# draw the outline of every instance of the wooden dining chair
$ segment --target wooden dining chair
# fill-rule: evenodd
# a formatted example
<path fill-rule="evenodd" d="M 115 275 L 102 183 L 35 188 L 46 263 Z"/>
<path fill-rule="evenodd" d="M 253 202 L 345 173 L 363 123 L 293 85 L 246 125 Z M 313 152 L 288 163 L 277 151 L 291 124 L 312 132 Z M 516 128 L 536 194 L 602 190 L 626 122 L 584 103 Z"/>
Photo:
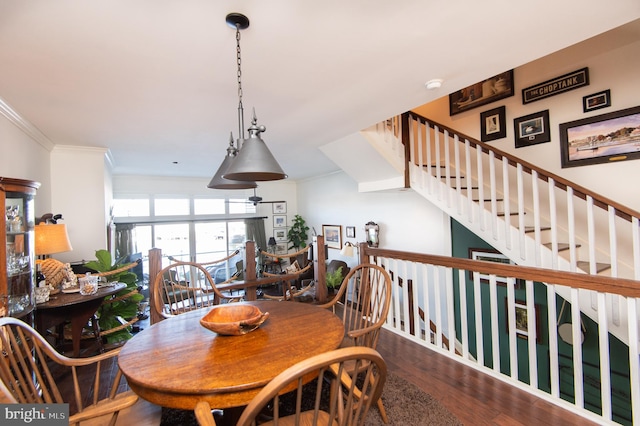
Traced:
<path fill-rule="evenodd" d="M 109 371 L 102 371 L 111 368 L 117 368 L 117 363 L 112 358 L 117 357 L 121 349 L 116 349 L 106 353 L 86 358 L 69 358 L 56 352 L 49 342 L 34 329 L 23 321 L 10 317 L 0 318 L 0 346 L 2 353 L 0 360 L 0 378 L 5 401 L 20 404 L 49 404 L 70 403 L 70 411 L 69 424 L 78 424 L 83 421 L 107 415 L 109 419 L 108 424 L 114 425 L 120 411 L 135 404 L 139 398 L 131 391 L 118 393 L 122 374 L 118 369 L 113 377 Z M 73 395 L 69 395 L 57 384 L 56 380 L 70 374 L 73 382 Z M 78 380 L 79 372 L 85 368 L 94 370 L 95 380 L 82 382 Z M 102 378 L 107 376 L 114 378 L 110 385 L 104 386 Z"/>
<path fill-rule="evenodd" d="M 222 303 L 237 301 L 241 300 L 242 295 L 225 295 L 217 288 L 211 275 L 203 265 L 195 262 L 175 262 L 162 269 L 156 276 L 150 290 L 153 294 L 152 307 L 161 317 L 166 318 L 193 310 L 211 306 Z"/>
<path fill-rule="evenodd" d="M 364 425 L 367 414 L 372 404 L 379 400 L 387 375 L 386 364 L 378 352 L 370 348 L 362 347 L 350 347 L 323 353 L 300 362 L 285 370 L 269 382 L 252 400 L 242 413 L 236 426 L 252 426 L 257 424 L 257 417 L 261 418 L 260 425 L 314 425 L 359 426 Z M 201 402 L 196 406 L 195 413 L 200 426 L 212 426 L 216 424 L 212 417 L 210 408 L 206 402 Z M 351 380 L 337 380 L 347 375 Z M 268 409 L 268 419 L 264 421 L 266 409 Z M 344 386 L 348 381 L 350 386 Z"/>
<path fill-rule="evenodd" d="M 320 307 L 331 309 L 342 318 L 345 328 L 345 337 L 341 347 L 358 346 L 376 349 L 381 329 L 387 317 L 390 308 L 391 300 L 392 284 L 390 276 L 386 270 L 380 266 L 373 264 L 359 264 L 348 272 L 334 298 Z M 377 405 L 384 423 L 388 423 L 388 418 L 382 400 L 378 399 Z"/>

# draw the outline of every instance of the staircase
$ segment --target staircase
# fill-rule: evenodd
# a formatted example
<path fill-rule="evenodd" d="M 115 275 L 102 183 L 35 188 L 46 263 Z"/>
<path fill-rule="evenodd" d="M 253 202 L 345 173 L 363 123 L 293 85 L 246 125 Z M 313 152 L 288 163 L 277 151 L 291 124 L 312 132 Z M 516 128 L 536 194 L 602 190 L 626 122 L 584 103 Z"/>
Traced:
<path fill-rule="evenodd" d="M 640 280 L 640 238 L 639 213 L 508 154 L 413 113 L 406 113 L 365 130 L 363 134 L 379 152 L 386 152 L 385 157 L 394 158 L 396 165 L 399 153 L 403 154 L 407 174 L 404 187 L 410 187 L 519 265 L 613 277 Z M 627 323 L 626 307 L 614 296 L 607 296 L 609 332 L 625 340 Z M 583 313 L 598 322 L 598 305 L 593 295 L 580 295 L 580 306 Z M 570 294 L 564 294 L 566 300 L 572 299 Z"/>

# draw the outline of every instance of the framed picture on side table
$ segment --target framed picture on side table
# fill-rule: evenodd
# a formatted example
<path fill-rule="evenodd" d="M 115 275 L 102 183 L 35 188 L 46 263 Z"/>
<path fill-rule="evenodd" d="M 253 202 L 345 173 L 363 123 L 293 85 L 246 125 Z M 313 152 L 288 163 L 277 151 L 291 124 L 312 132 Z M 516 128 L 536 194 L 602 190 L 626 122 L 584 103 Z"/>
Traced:
<path fill-rule="evenodd" d="M 332 248 L 340 250 L 342 249 L 341 225 L 324 225 L 322 226 L 325 242 L 329 248 Z"/>

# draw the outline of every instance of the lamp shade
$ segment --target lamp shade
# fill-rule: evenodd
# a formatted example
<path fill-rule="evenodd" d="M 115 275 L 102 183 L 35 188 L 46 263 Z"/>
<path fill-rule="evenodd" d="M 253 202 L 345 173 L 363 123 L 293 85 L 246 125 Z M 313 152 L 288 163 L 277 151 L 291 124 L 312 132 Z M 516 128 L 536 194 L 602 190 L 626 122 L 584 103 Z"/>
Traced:
<path fill-rule="evenodd" d="M 351 257 L 354 255 L 354 246 L 350 242 L 346 242 L 342 249 L 341 249 L 340 253 L 342 256 Z"/>
<path fill-rule="evenodd" d="M 277 244 L 275 239 L 274 237 L 270 237 L 268 241 L 268 246 L 275 246 Z"/>
<path fill-rule="evenodd" d="M 223 178 L 223 176 L 228 170 L 237 155 L 237 149 L 235 148 L 232 134 L 230 134 L 229 145 L 227 148 L 227 153 L 223 161 L 207 187 L 213 189 L 226 189 L 230 190 L 237 189 L 251 189 L 257 187 L 257 183 L 252 181 L 237 181 Z"/>
<path fill-rule="evenodd" d="M 35 251 L 36 255 L 47 255 L 65 252 L 73 250 L 68 237 L 66 226 L 65 224 L 39 224 L 35 226 Z"/>
<path fill-rule="evenodd" d="M 264 142 L 260 137 L 260 133 L 265 131 L 265 126 L 257 126 L 255 115 L 251 126 L 248 130 L 250 137 L 244 140 L 243 144 L 234 160 L 227 171 L 222 176 L 226 179 L 242 181 L 267 181 L 285 179 L 287 176 Z"/>
<path fill-rule="evenodd" d="M 251 189 L 257 187 L 257 183 L 254 181 L 244 181 L 232 180 L 223 178 L 224 172 L 225 174 L 236 157 L 226 155 L 219 168 L 207 186 L 208 188 L 215 189 L 226 189 L 230 190 L 239 189 Z"/>

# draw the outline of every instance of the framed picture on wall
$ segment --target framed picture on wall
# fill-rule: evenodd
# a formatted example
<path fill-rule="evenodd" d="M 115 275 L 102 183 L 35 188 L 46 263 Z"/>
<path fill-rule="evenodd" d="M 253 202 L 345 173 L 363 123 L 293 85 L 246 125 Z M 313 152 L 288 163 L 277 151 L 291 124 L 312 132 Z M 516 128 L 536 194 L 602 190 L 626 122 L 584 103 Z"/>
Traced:
<path fill-rule="evenodd" d="M 587 112 L 611 106 L 611 99 L 610 90 L 608 89 L 603 91 L 589 95 L 583 97 L 583 112 Z"/>
<path fill-rule="evenodd" d="M 275 214 L 282 214 L 287 213 L 287 206 L 286 202 L 276 202 L 272 204 L 272 213 Z"/>
<path fill-rule="evenodd" d="M 560 134 L 561 164 L 563 168 L 635 159 L 640 158 L 640 133 L 638 129 L 640 125 L 640 106 L 560 124 Z"/>
<path fill-rule="evenodd" d="M 329 248 L 339 249 L 338 250 L 342 249 L 341 225 L 323 225 L 322 227 L 325 243 Z"/>
<path fill-rule="evenodd" d="M 452 116 L 459 113 L 514 95 L 514 87 L 513 70 L 509 70 L 490 78 L 471 85 L 449 95 L 449 99 L 450 115 Z"/>
<path fill-rule="evenodd" d="M 528 328 L 530 319 L 528 315 L 527 302 L 522 300 L 515 300 L 514 306 L 515 314 L 515 333 L 518 338 L 528 339 L 529 335 Z M 540 338 L 541 334 L 539 331 L 540 329 L 540 306 L 537 304 L 534 305 L 534 316 L 536 335 L 534 336 L 537 343 L 542 343 Z M 510 332 L 509 314 L 508 307 L 508 299 L 505 297 L 506 326 L 507 324 L 506 332 Z"/>
<path fill-rule="evenodd" d="M 515 263 L 511 261 L 508 257 L 496 250 L 487 248 L 469 248 L 468 251 L 469 255 L 469 259 L 476 260 L 493 262 L 497 263 L 514 265 Z M 489 274 L 479 273 L 472 271 L 468 271 L 469 280 L 473 280 L 476 273 L 478 274 L 481 283 L 486 284 L 490 283 L 490 278 Z M 496 284 L 502 286 L 507 286 L 507 277 L 496 276 Z M 519 288 L 521 284 L 520 280 L 515 280 L 515 288 Z"/>
<path fill-rule="evenodd" d="M 506 136 L 506 110 L 505 106 L 502 106 L 480 113 L 481 121 L 481 142 L 487 142 L 507 137 Z"/>
<path fill-rule="evenodd" d="M 545 110 L 514 119 L 514 125 L 515 147 L 519 148 L 541 143 L 550 142 L 549 114 L 549 110 Z"/>
<path fill-rule="evenodd" d="M 353 226 L 347 226 L 346 229 L 346 237 L 349 238 L 355 238 L 355 232 L 356 234 L 355 227 Z"/>
<path fill-rule="evenodd" d="M 273 227 L 276 228 L 286 227 L 287 223 L 287 216 L 285 215 L 274 215 L 273 218 Z"/>
<path fill-rule="evenodd" d="M 273 234 L 276 241 L 276 242 L 280 242 L 287 241 L 287 229 L 285 228 L 277 228 L 279 229 L 274 229 Z"/>

